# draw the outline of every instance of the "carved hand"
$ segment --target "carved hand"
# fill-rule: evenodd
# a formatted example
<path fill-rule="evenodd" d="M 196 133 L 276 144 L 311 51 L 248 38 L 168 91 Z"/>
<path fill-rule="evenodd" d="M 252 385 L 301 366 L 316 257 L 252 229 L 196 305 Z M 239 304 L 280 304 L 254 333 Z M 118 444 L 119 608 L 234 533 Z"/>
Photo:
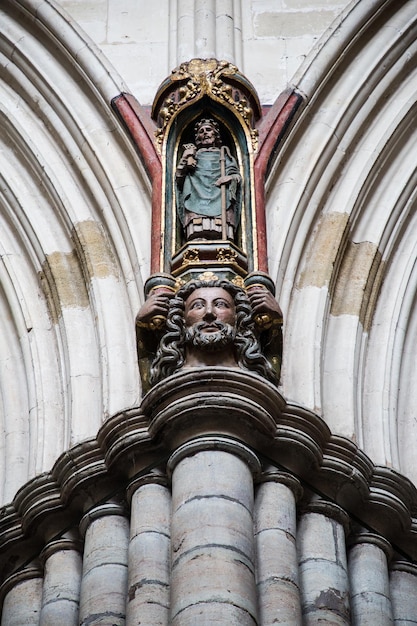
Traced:
<path fill-rule="evenodd" d="M 278 303 L 269 290 L 259 287 L 259 288 L 251 288 L 248 294 L 253 310 L 253 316 L 258 325 L 265 328 L 282 323 L 283 315 Z"/>
<path fill-rule="evenodd" d="M 235 180 L 235 181 L 240 182 L 240 175 L 236 174 L 232 174 L 234 175 L 228 175 L 220 177 L 215 183 L 216 186 L 220 186 L 224 184 L 227 184 Z"/>
<path fill-rule="evenodd" d="M 147 299 L 139 311 L 136 320 L 136 324 L 141 327 L 152 327 L 152 321 L 159 316 L 166 318 L 168 311 L 170 299 L 174 296 L 173 292 L 166 291 L 166 292 L 152 293 Z"/>

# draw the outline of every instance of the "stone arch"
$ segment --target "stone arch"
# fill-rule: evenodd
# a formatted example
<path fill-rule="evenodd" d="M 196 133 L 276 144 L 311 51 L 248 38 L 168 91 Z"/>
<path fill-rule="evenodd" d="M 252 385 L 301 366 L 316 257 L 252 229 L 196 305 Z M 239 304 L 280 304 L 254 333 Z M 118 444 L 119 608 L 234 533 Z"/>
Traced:
<path fill-rule="evenodd" d="M 150 187 L 148 177 L 109 104 L 126 86 L 92 43 L 55 4 L 23 0 L 1 3 L 2 36 L 0 42 L 0 113 L 1 121 L 0 144 L 0 262 L 2 323 L 0 333 L 1 353 L 0 374 L 1 404 L 0 408 L 2 473 L 0 499 L 6 502 L 27 479 L 50 468 L 60 452 L 79 441 L 94 435 L 105 417 L 138 401 L 140 394 L 134 334 L 134 316 L 140 304 L 142 281 L 148 274 L 148 240 L 139 233 L 150 230 Z"/>
<path fill-rule="evenodd" d="M 413 150 L 415 144 L 416 76 L 415 11 L 411 2 L 378 1 L 350 4 L 317 45 L 293 79 L 291 87 L 305 99 L 303 109 L 277 156 L 267 181 L 267 215 L 271 274 L 277 281 L 279 297 L 286 319 L 282 381 L 285 395 L 320 412 L 332 430 L 356 440 L 377 463 L 392 464 L 414 478 L 407 434 L 412 432 L 414 396 L 410 391 L 415 375 L 411 357 L 415 336 L 414 324 L 415 298 L 415 247 L 413 243 L 416 174 Z"/>

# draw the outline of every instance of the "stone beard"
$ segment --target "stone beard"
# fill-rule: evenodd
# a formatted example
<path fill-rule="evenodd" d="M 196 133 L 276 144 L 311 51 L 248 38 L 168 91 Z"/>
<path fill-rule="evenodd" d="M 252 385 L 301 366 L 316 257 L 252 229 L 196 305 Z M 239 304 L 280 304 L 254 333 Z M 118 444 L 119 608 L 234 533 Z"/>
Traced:
<path fill-rule="evenodd" d="M 205 321 L 197 323 L 193 326 L 186 328 L 184 340 L 186 346 L 191 345 L 194 347 L 211 352 L 222 351 L 225 347 L 233 345 L 236 335 L 235 328 L 229 324 L 218 321 L 211 322 L 211 326 L 217 326 L 219 331 L 208 334 L 204 334 L 203 331 L 207 325 Z"/>

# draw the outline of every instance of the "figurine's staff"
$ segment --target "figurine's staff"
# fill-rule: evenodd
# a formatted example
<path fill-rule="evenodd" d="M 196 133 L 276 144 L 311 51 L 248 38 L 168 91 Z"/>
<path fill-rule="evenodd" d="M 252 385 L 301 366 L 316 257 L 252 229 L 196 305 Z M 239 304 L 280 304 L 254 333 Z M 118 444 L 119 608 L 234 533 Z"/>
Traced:
<path fill-rule="evenodd" d="M 227 209 L 226 202 L 226 183 L 224 181 L 221 185 L 221 215 L 222 235 L 222 239 L 225 240 L 227 239 L 227 224 L 226 213 Z M 220 150 L 220 169 L 222 178 L 226 176 L 226 160 L 225 156 L 226 150 L 226 146 L 222 146 Z"/>

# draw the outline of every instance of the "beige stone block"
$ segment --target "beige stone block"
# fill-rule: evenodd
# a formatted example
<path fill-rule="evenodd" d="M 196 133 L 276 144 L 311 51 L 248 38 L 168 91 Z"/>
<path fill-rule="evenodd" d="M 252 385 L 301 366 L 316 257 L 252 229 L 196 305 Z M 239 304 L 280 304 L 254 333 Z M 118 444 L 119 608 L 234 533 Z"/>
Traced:
<path fill-rule="evenodd" d="M 170 530 L 170 496 L 167 487 L 156 484 L 147 484 L 142 486 L 136 491 L 132 497 L 131 509 L 130 536 L 131 540 L 138 535 L 145 533 L 164 533 L 169 536 Z"/>
<path fill-rule="evenodd" d="M 122 516 L 115 515 L 113 516 L 106 516 L 93 520 L 87 530 L 85 542 L 84 565 L 83 575 L 87 574 L 96 567 L 100 567 L 105 564 L 113 564 L 126 563 L 126 555 L 128 531 L 128 521 Z"/>
<path fill-rule="evenodd" d="M 344 544 L 344 534 L 342 526 L 332 519 L 317 513 L 308 513 L 302 516 L 298 530 L 297 541 L 300 556 L 308 560 L 314 560 L 318 559 L 324 562 L 338 562 L 345 551 Z M 344 564 L 346 567 L 346 556 L 344 556 Z"/>
<path fill-rule="evenodd" d="M 255 532 L 274 529 L 281 530 L 290 535 L 294 540 L 296 533 L 296 522 L 295 499 L 293 494 L 289 488 L 284 484 L 277 482 L 270 481 L 259 485 L 256 493 Z"/>
<path fill-rule="evenodd" d="M 287 626 L 302 626 L 302 621 L 300 599 L 298 586 L 288 580 L 282 579 L 270 579 L 263 582 L 258 586 L 260 597 L 260 623 L 264 626 L 275 626 L 281 624 Z"/>
<path fill-rule="evenodd" d="M 305 267 L 301 273 L 298 282 L 298 287 L 303 288 L 309 286 L 323 287 L 328 284 L 332 275 L 335 261 L 339 246 L 349 218 L 348 214 L 335 212 L 326 214 L 322 216 L 309 243 L 308 259 Z"/>
<path fill-rule="evenodd" d="M 336 316 L 343 315 L 357 315 L 364 326 L 369 326 L 371 320 L 366 316 L 373 293 L 377 292 L 382 278 L 382 256 L 375 243 L 367 242 L 356 243 L 349 241 L 341 265 L 332 302 L 331 313 Z M 374 280 L 377 279 L 375 287 Z"/>
<path fill-rule="evenodd" d="M 390 587 L 394 620 L 396 626 L 407 626 L 413 623 L 417 615 L 417 575 L 401 570 L 393 570 L 390 575 Z"/>
<path fill-rule="evenodd" d="M 257 550 L 261 558 L 257 558 L 257 578 L 258 582 L 270 579 L 284 579 L 298 586 L 298 572 L 295 541 L 283 531 L 273 530 L 265 530 L 257 535 Z"/>

